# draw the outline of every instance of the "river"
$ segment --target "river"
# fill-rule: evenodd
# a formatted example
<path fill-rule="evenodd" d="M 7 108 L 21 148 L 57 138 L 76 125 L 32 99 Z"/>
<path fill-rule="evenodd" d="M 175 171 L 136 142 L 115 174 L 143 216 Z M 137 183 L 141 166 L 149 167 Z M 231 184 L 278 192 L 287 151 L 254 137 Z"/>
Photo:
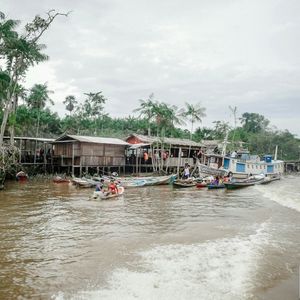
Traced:
<path fill-rule="evenodd" d="M 70 184 L 55 184 L 50 181 L 30 180 L 26 183 L 8 182 L 5 190 L 0 192 L 0 299 L 173 299 L 198 299 L 298 299 L 298 277 L 300 258 L 300 176 L 288 175 L 279 181 L 238 190 L 174 189 L 169 185 L 164 186 L 129 189 L 119 198 L 103 201 L 88 200 L 92 189 L 78 189 Z"/>

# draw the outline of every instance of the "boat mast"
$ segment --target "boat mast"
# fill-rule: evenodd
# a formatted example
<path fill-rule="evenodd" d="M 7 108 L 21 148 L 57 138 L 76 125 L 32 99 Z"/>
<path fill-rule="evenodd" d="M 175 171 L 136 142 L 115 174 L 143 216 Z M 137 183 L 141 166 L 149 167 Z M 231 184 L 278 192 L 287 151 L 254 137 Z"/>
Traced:
<path fill-rule="evenodd" d="M 276 145 L 275 150 L 274 160 L 276 161 L 277 160 L 278 146 L 279 145 Z"/>
<path fill-rule="evenodd" d="M 228 141 L 229 130 L 227 130 L 226 133 L 223 143 L 222 152 L 222 167 L 224 167 L 224 160 L 226 153 L 226 149 Z"/>

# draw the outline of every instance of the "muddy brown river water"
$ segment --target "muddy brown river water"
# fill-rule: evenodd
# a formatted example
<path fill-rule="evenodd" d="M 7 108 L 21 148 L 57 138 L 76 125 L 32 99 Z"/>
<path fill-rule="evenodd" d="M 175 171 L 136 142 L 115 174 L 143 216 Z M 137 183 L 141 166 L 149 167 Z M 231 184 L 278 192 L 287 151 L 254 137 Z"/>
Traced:
<path fill-rule="evenodd" d="M 49 181 L 30 180 L 26 183 L 8 182 L 4 191 L 0 191 L 0 299 L 190 299 L 298 299 L 298 282 L 300 258 L 300 177 L 289 175 L 280 181 L 234 191 L 197 189 L 174 189 L 169 185 L 164 186 L 129 189 L 120 198 L 104 201 L 89 200 L 92 189 L 78 189 L 70 184 L 56 184 Z"/>

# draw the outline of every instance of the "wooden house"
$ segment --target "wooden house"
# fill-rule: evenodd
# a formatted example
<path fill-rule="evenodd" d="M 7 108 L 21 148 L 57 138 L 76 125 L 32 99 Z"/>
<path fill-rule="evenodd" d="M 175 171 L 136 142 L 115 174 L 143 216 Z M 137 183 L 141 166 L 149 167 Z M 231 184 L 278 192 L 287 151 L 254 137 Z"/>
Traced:
<path fill-rule="evenodd" d="M 163 170 L 167 171 L 169 170 L 173 171 L 178 170 L 186 164 L 193 166 L 195 163 L 195 157 L 204 145 L 187 139 L 167 138 L 162 139 L 158 137 L 135 134 L 131 134 L 125 141 L 132 145 L 132 146 L 127 149 L 127 162 L 130 164 L 135 166 L 136 172 L 148 166 L 153 168 L 154 171 Z M 146 152 L 149 158 L 147 162 L 144 162 L 143 155 Z"/>
<path fill-rule="evenodd" d="M 53 162 L 55 166 L 67 168 L 68 171 L 72 170 L 72 174 L 77 173 L 81 174 L 83 170 L 88 173 L 90 168 L 91 168 L 98 173 L 102 167 L 102 173 L 113 171 L 121 172 L 121 169 L 125 167 L 125 150 L 128 145 L 128 143 L 120 139 L 114 138 L 83 136 L 71 135 L 63 135 L 55 140 L 53 143 Z"/>
<path fill-rule="evenodd" d="M 52 147 L 51 143 L 55 140 L 51 138 L 46 138 L 24 137 L 14 137 L 14 145 L 20 149 L 20 155 L 19 162 L 23 165 L 43 165 L 50 164 L 51 160 L 49 158 L 49 153 L 51 153 Z M 5 136 L 3 141 L 10 143 L 10 136 Z"/>

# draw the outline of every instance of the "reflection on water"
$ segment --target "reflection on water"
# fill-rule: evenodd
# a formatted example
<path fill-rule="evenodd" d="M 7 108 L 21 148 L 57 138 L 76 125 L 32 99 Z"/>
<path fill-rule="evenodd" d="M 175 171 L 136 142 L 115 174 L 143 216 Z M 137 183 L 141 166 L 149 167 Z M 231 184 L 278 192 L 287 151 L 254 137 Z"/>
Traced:
<path fill-rule="evenodd" d="M 0 209 L 0 300 L 22 296 L 26 298 L 49 298 L 54 295 L 58 298 L 113 299 L 126 295 L 128 299 L 149 299 L 153 298 L 176 299 L 193 299 L 206 298 L 219 299 L 248 299 L 277 284 L 296 272 L 299 259 L 300 214 L 297 209 L 300 205 L 299 188 L 291 191 L 290 187 L 298 184 L 298 177 L 290 177 L 281 181 L 279 186 L 282 197 L 278 196 L 276 183 L 234 191 L 197 189 L 174 189 L 170 186 L 129 189 L 120 198 L 107 201 L 88 200 L 92 189 L 78 189 L 68 184 L 55 184 L 49 181 L 21 183 L 10 183 L 1 194 Z M 285 204 L 287 208 L 276 203 Z"/>

